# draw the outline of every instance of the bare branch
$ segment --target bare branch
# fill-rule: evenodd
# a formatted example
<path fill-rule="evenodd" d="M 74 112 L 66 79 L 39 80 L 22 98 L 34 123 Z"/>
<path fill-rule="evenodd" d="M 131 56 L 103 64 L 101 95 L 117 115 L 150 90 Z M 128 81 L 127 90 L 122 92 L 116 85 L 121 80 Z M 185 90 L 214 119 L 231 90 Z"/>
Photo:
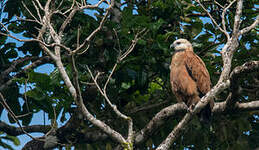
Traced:
<path fill-rule="evenodd" d="M 40 43 L 40 44 L 45 52 L 50 55 L 53 59 L 56 59 L 55 53 L 54 55 L 47 47 L 53 47 L 57 45 L 60 46 L 65 49 L 69 51 L 72 51 L 69 48 L 59 43 L 54 43 L 50 45 L 48 45 L 42 41 L 38 39 L 21 39 L 14 36 L 10 34 L 9 30 L 1 23 L 0 24 L 1 25 L 2 25 L 8 33 L 9 34 L 7 34 L 0 32 L 0 36 L 1 35 L 7 36 L 21 42 L 36 42 Z M 41 32 L 40 30 L 39 35 L 42 34 L 42 30 Z"/>
<path fill-rule="evenodd" d="M 71 11 L 71 9 L 72 11 L 76 2 L 76 0 L 73 0 L 73 2 L 70 8 L 63 13 L 64 15 Z"/>
<path fill-rule="evenodd" d="M 225 81 L 227 82 L 223 82 L 219 83 L 216 85 L 204 96 L 202 98 L 196 105 L 192 112 L 187 112 L 185 116 L 183 118 L 173 130 L 167 137 L 158 147 L 156 150 L 165 150 L 169 149 L 172 143 L 179 137 L 181 132 L 182 132 L 192 119 L 193 117 L 193 115 L 197 114 L 203 108 L 207 105 L 210 100 L 211 99 L 213 98 L 219 93 L 228 87 L 229 87 L 230 83 L 229 81 Z"/>
<path fill-rule="evenodd" d="M 34 19 L 37 23 L 41 24 L 41 23 L 33 14 L 28 8 L 22 0 L 22 4 L 27 11 L 32 17 L 33 19 L 34 17 Z"/>
<path fill-rule="evenodd" d="M 111 6 L 108 1 L 104 0 L 100 0 L 99 2 L 94 5 L 87 5 L 85 4 L 87 3 L 83 2 L 84 3 L 80 8 L 80 9 L 84 9 L 95 8 L 99 7 L 100 4 L 106 1 L 109 5 L 110 6 Z"/>
<path fill-rule="evenodd" d="M 9 33 L 9 31 L 5 26 L 5 25 L 0 22 L 0 24 L 5 30 L 5 31 Z M 0 33 L 1 33 L 1 32 L 0 31 Z"/>
<path fill-rule="evenodd" d="M 143 29 L 135 35 L 134 40 L 132 40 L 132 43 L 126 52 L 121 55 L 118 60 L 119 62 L 123 60 L 124 58 L 128 56 L 128 54 L 130 54 L 134 48 L 137 42 L 140 38 L 139 39 L 139 35 L 143 35 L 142 36 L 146 34 L 148 31 L 148 29 L 147 31 L 145 27 L 144 29 Z"/>
<path fill-rule="evenodd" d="M 225 33 L 226 37 L 227 35 L 227 40 L 231 39 L 230 38 L 229 34 L 227 33 L 225 20 L 225 16 L 226 12 L 232 5 L 236 0 L 233 0 L 228 6 L 224 8 L 221 16 L 222 20 L 223 31 L 224 29 Z"/>
<path fill-rule="evenodd" d="M 134 48 L 137 43 L 137 42 L 139 39 L 139 37 L 137 37 L 145 31 L 145 29 L 141 30 L 143 31 L 138 32 L 135 36 L 133 41 L 132 42 L 132 43 L 128 49 L 125 53 L 118 57 L 117 62 L 113 67 L 111 72 L 108 77 L 104 86 L 102 90 L 101 88 L 97 82 L 97 77 L 94 77 L 91 71 L 87 65 L 87 69 L 91 76 L 96 86 L 101 94 L 102 94 L 106 101 L 117 115 L 127 121 L 128 121 L 128 136 L 127 141 L 130 143 L 134 142 L 133 141 L 133 123 L 131 118 L 121 113 L 117 108 L 117 106 L 112 104 L 108 97 L 106 92 L 106 88 L 117 66 L 119 62 L 120 62 L 125 58 L 126 58 L 128 54 L 130 54 Z M 99 75 L 98 73 L 97 75 Z"/>
<path fill-rule="evenodd" d="M 256 19 L 253 24 L 252 24 L 249 26 L 245 28 L 240 31 L 239 30 L 238 36 L 242 35 L 248 32 L 256 27 L 259 23 L 259 14 L 256 18 Z"/>
<path fill-rule="evenodd" d="M 0 95 L 1 101 L 0 102 L 3 107 L 7 110 L 10 115 L 18 125 L 23 133 L 24 133 L 30 137 L 30 138 L 35 139 L 34 137 L 24 130 L 24 129 L 17 118 L 17 117 L 11 109 L 6 102 L 4 97 L 0 91 Z"/>
<path fill-rule="evenodd" d="M 70 13 L 68 17 L 66 19 L 61 26 L 59 30 L 59 34 L 58 32 L 59 36 L 61 36 L 63 35 L 63 32 L 65 28 L 67 25 L 68 24 L 71 22 L 72 18 L 78 10 L 77 8 L 73 8 L 73 9 Z"/>
<path fill-rule="evenodd" d="M 106 19 L 107 19 L 109 13 L 111 8 L 111 4 L 108 9 L 107 7 L 107 9 L 106 12 L 99 25 L 84 41 L 81 45 L 74 50 L 73 51 L 72 53 L 79 53 L 79 50 L 85 46 L 85 44 L 88 44 L 87 48 L 82 52 L 80 52 L 80 55 L 86 52 L 90 46 L 89 43 L 89 42 L 102 28 Z M 98 6 L 102 3 L 99 3 L 105 1 L 103 0 L 101 2 L 100 0 L 98 4 L 95 5 Z M 91 5 L 86 5 L 90 8 Z M 79 8 L 81 9 L 85 8 L 83 7 L 84 8 Z"/>
<path fill-rule="evenodd" d="M 41 10 L 45 10 L 44 9 L 40 2 L 38 1 L 40 0 L 34 0 L 36 1 L 38 5 Z"/>
<path fill-rule="evenodd" d="M 210 18 L 212 22 L 216 25 L 216 27 L 228 37 L 229 36 L 227 32 L 221 28 L 212 16 L 207 10 L 201 3 L 200 0 L 195 0 L 202 8 L 207 14 Z"/>
<path fill-rule="evenodd" d="M 33 22 L 38 23 L 38 22 L 32 19 L 22 18 L 18 16 L 14 16 L 18 19 L 16 20 L 22 21 Z M 42 25 L 42 24 L 41 23 L 41 25 Z"/>
<path fill-rule="evenodd" d="M 42 19 L 39 8 L 38 7 L 33 0 L 32 2 L 37 12 L 37 14 L 39 18 L 40 22 L 42 22 Z"/>
<path fill-rule="evenodd" d="M 237 100 L 237 96 L 239 92 L 239 79 L 241 75 L 253 72 L 259 72 L 259 61 L 250 61 L 252 62 L 247 62 L 241 66 L 234 68 L 230 75 L 230 86 L 231 92 L 228 97 L 226 101 L 227 110 L 228 109 L 232 109 L 230 108 L 234 107 L 235 100 Z"/>
<path fill-rule="evenodd" d="M 18 59 L 13 61 L 11 65 L 5 70 L 0 73 L 0 80 L 2 77 L 2 79 L 7 77 L 8 76 L 10 72 L 12 72 L 16 70 L 16 66 L 26 61 L 31 60 L 37 58 L 36 56 L 26 56 L 22 58 L 18 58 Z"/>
<path fill-rule="evenodd" d="M 224 8 L 222 5 L 215 0 L 214 1 L 214 3 L 221 7 L 222 8 Z"/>
<path fill-rule="evenodd" d="M 16 73 L 16 74 L 13 78 L 9 80 L 5 83 L 0 86 L 0 91 L 1 91 L 6 88 L 10 85 L 11 85 L 11 84 L 16 77 L 20 77 L 21 75 L 22 74 L 27 72 L 28 70 L 38 67 L 38 66 L 51 61 L 50 56 L 45 56 L 43 57 L 42 57 L 37 60 L 33 62 L 29 65 L 27 66 L 22 70 Z"/>
<path fill-rule="evenodd" d="M 50 128 L 52 128 L 48 125 L 35 125 L 23 127 L 22 128 L 18 127 L 18 128 L 7 124 L 4 122 L 0 121 L 0 131 L 4 132 L 9 135 L 14 136 L 18 136 L 24 134 L 23 130 L 24 131 L 25 131 L 29 133 L 38 132 L 47 133 Z"/>
<path fill-rule="evenodd" d="M 134 114 L 142 111 L 146 111 L 150 110 L 154 108 L 160 107 L 164 105 L 169 103 L 170 102 L 172 101 L 168 99 L 167 100 L 155 103 L 156 104 L 150 104 L 143 106 L 135 107 L 127 112 L 130 114 Z"/>
<path fill-rule="evenodd" d="M 97 82 L 97 78 L 93 76 L 93 75 L 89 67 L 87 65 L 87 69 L 91 77 L 99 91 L 105 99 L 106 101 L 109 105 L 114 111 L 118 116 L 126 120 L 128 120 L 129 117 L 128 117 L 120 112 L 117 108 L 117 106 L 112 104 L 108 97 L 106 93 L 106 91 L 102 90 L 98 83 Z M 116 68 L 116 65 L 115 66 Z"/>
<path fill-rule="evenodd" d="M 238 35 L 241 22 L 240 18 L 241 18 L 242 11 L 243 7 L 243 0 L 239 0 L 237 1 L 236 10 L 234 22 L 234 25 L 233 30 L 232 37 L 236 37 L 237 39 Z"/>
<path fill-rule="evenodd" d="M 177 113 L 186 112 L 187 108 L 188 109 L 186 105 L 183 103 L 178 103 L 167 107 L 163 109 L 155 115 L 149 123 L 140 131 L 136 134 L 135 143 L 138 144 L 139 144 L 144 141 L 152 134 L 162 125 L 165 123 L 169 116 L 173 116 Z"/>

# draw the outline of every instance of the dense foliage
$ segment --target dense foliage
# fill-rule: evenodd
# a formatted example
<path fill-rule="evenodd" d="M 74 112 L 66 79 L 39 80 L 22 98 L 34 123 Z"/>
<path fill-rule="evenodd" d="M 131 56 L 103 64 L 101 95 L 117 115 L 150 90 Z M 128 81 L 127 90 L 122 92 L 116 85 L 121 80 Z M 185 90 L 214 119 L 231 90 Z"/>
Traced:
<path fill-rule="evenodd" d="M 153 1 L 147 0 L 138 0 L 134 1 L 123 1 L 118 7 L 121 13 L 111 13 L 104 26 L 91 41 L 90 48 L 82 55 L 78 55 L 76 59 L 80 83 L 85 105 L 97 118 L 105 122 L 121 133 L 127 133 L 126 122 L 118 118 L 106 103 L 96 87 L 92 83 L 87 67 L 91 69 L 93 73 L 102 72 L 98 79 L 99 85 L 104 85 L 107 78 L 113 66 L 117 61 L 117 57 L 128 48 L 136 33 L 146 28 L 147 32 L 139 40 L 135 48 L 124 61 L 120 62 L 107 88 L 107 93 L 112 103 L 116 105 L 120 111 L 132 117 L 135 131 L 141 130 L 151 119 L 158 112 L 163 108 L 177 102 L 171 91 L 169 79 L 169 67 L 173 50 L 168 47 L 173 41 L 179 38 L 185 38 L 191 41 L 195 51 L 204 61 L 209 71 L 213 85 L 217 82 L 222 68 L 221 49 L 226 40 L 225 35 L 214 26 L 205 12 L 197 3 L 190 0 L 159 0 Z M 34 68 L 24 71 L 26 66 L 44 57 L 44 61 L 36 67 L 46 64 L 54 64 L 50 59 L 46 59 L 46 55 L 37 42 L 26 42 L 19 46 L 14 42 L 10 42 L 6 36 L 0 34 L 0 86 L 12 80 L 11 84 L 0 90 L 4 96 L 10 108 L 17 116 L 27 114 L 19 119 L 24 126 L 30 125 L 33 115 L 43 110 L 53 122 L 65 122 L 70 119 L 67 114 L 74 115 L 76 106 L 74 101 L 55 66 L 53 71 L 48 74 L 36 72 Z M 258 111 L 251 112 L 228 112 L 224 114 L 214 115 L 211 127 L 201 125 L 198 119 L 194 119 L 191 125 L 186 130 L 182 137 L 178 139 L 172 147 L 174 149 L 182 149 L 186 148 L 195 149 L 254 149 L 259 146 L 259 138 Z M 22 3 L 29 8 L 32 14 L 38 14 L 30 0 L 19 1 L 15 0 L 1 1 L 1 21 L 11 33 L 27 39 L 37 36 L 39 26 L 36 22 L 23 21 L 18 18 L 33 19 Z M 80 44 L 93 30 L 98 27 L 105 11 L 106 5 L 99 8 L 77 13 L 65 30 L 62 41 L 67 47 L 76 48 L 78 31 L 80 32 Z M 240 38 L 239 47 L 233 58 L 233 68 L 251 60 L 258 60 L 259 56 L 258 45 L 258 30 L 254 29 Z M 258 87 L 259 77 L 257 72 L 242 77 L 239 83 L 243 90 L 236 98 L 241 102 L 247 102 L 259 99 Z M 146 141 L 136 147 L 143 149 L 152 149 L 159 145 L 184 115 L 180 114 L 170 119 Z M 253 23 L 258 12 L 256 8 L 259 3 L 255 0 L 244 1 L 241 29 Z M 87 149 L 111 149 L 118 144 L 108 138 L 94 143 L 77 140 L 71 141 L 73 146 L 80 147 L 87 146 Z M 212 1 L 204 1 L 203 3 L 218 23 L 221 24 L 221 8 Z M 62 60 L 70 77 L 73 78 L 73 72 L 70 58 L 65 50 L 62 53 Z M 8 149 L 12 149 L 10 145 L 3 140 L 10 140 L 20 144 L 15 137 L 8 135 L 1 131 L 0 146 Z M 83 133 L 98 129 L 86 120 L 82 124 L 78 123 L 77 132 Z M 228 32 L 232 32 L 232 26 L 235 10 L 235 4 L 228 10 L 226 19 Z M 65 1 L 60 5 L 62 0 L 56 0 L 50 5 L 54 8 L 65 9 L 71 5 L 72 1 Z M 55 13 L 52 24 L 58 29 L 64 21 L 64 16 Z M 229 91 L 227 90 L 217 96 L 216 102 L 223 101 L 227 98 Z M 226 0 L 217 0 L 223 6 L 229 2 Z M 16 123 L 9 113 L 8 117 L 11 123 Z M 0 115 L 4 108 L 0 105 Z M 16 68 L 9 72 L 7 71 L 12 67 Z M 21 88 L 26 88 L 25 92 L 21 92 Z M 56 120 L 56 116 L 61 116 L 60 120 Z M 3 27 L 0 32 L 6 33 Z M 47 40 L 51 40 L 45 34 Z M 46 0 L 41 0 L 42 4 Z"/>

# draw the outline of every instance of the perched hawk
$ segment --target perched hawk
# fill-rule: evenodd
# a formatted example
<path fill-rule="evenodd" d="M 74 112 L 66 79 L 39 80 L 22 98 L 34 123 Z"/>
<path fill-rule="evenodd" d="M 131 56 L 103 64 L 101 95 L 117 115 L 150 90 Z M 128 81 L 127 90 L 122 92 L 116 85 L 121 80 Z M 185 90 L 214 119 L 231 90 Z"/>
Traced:
<path fill-rule="evenodd" d="M 193 106 L 211 89 L 211 83 L 209 74 L 204 63 L 199 56 L 198 56 L 193 52 L 193 48 L 190 42 L 185 39 L 178 39 L 171 44 L 169 48 L 174 47 L 175 51 L 174 55 L 172 57 L 170 69 L 171 69 L 170 75 L 170 79 L 172 90 L 175 95 L 178 102 L 185 102 L 188 107 Z M 211 110 L 214 106 L 214 102 L 212 99 L 209 103 L 198 115 L 202 121 L 209 122 L 211 114 Z"/>

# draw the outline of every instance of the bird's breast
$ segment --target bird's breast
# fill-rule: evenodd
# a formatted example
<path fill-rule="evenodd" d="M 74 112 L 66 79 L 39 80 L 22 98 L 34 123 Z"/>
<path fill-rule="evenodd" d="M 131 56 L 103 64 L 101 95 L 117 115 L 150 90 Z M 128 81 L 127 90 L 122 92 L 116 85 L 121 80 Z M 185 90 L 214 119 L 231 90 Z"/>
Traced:
<path fill-rule="evenodd" d="M 172 58 L 171 63 L 172 66 L 170 67 L 177 67 L 181 65 L 182 63 L 183 65 L 184 59 L 184 53 L 182 52 L 177 52 L 179 53 L 175 53 Z"/>

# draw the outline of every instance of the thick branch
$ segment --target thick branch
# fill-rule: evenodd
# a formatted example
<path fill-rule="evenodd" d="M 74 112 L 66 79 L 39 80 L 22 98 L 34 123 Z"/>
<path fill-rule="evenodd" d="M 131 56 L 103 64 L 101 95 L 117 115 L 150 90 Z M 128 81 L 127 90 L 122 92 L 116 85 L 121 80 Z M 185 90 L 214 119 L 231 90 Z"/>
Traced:
<path fill-rule="evenodd" d="M 25 131 L 29 133 L 37 132 L 46 133 L 51 129 L 51 126 L 47 125 L 34 125 L 30 126 L 22 127 L 22 130 L 20 127 L 16 127 L 9 125 L 4 122 L 0 121 L 0 131 L 4 132 L 9 135 L 14 136 L 18 136 L 24 134 L 24 130 Z"/>
<path fill-rule="evenodd" d="M 240 29 L 241 19 L 240 20 L 241 16 L 243 7 L 243 0 L 238 0 L 237 3 L 236 7 L 236 11 L 235 15 L 234 24 L 232 36 L 236 37 L 237 39 L 239 30 Z"/>
<path fill-rule="evenodd" d="M 259 14 L 256 18 L 256 19 L 253 24 L 252 24 L 249 26 L 245 28 L 238 32 L 240 33 L 238 34 L 239 36 L 244 34 L 255 28 L 259 23 Z"/>
<path fill-rule="evenodd" d="M 176 103 L 178 104 L 174 104 L 163 109 L 159 112 L 153 118 L 148 124 L 147 126 L 146 126 L 140 131 L 135 135 L 135 144 L 138 145 L 144 142 L 150 137 L 160 128 L 166 123 L 168 119 L 174 117 L 176 114 L 181 113 L 181 114 L 186 113 L 188 109 L 186 105 L 183 103 Z M 231 108 L 231 111 L 234 111 L 240 113 L 250 111 L 259 111 L 259 100 L 256 100 L 254 101 L 243 103 L 236 102 L 234 105 L 235 106 Z M 216 102 L 214 106 L 212 112 L 215 115 L 219 114 L 224 113 L 229 110 L 226 109 L 227 105 L 226 102 Z"/>
<path fill-rule="evenodd" d="M 258 111 L 259 109 L 259 100 L 256 100 L 254 101 L 243 103 L 236 102 L 231 109 L 231 111 L 241 112 L 254 111 Z M 213 113 L 216 114 L 222 113 L 228 110 L 229 109 L 225 109 L 227 108 L 227 104 L 226 101 L 224 102 L 215 103 L 215 105 L 213 109 Z"/>
<path fill-rule="evenodd" d="M 160 127 L 163 125 L 170 116 L 174 116 L 177 113 L 186 112 L 187 108 L 188 109 L 186 105 L 183 103 L 178 103 L 167 107 L 163 109 L 155 115 L 149 123 L 140 131 L 135 135 L 135 143 L 138 144 L 139 144 L 144 141 L 151 135 Z"/>
<path fill-rule="evenodd" d="M 140 144 L 147 140 L 147 138 L 151 136 L 160 128 L 166 123 L 168 119 L 174 117 L 176 114 L 181 113 L 186 113 L 188 108 L 185 104 L 181 103 L 177 103 L 167 107 L 163 109 L 155 115 L 155 117 L 149 122 L 147 126 L 137 133 L 136 134 L 135 144 L 139 145 Z M 76 141 L 80 141 L 80 143 L 92 143 L 99 142 L 105 140 L 109 137 L 104 133 L 100 131 L 90 131 L 92 132 L 80 133 L 76 133 L 81 136 L 76 136 L 74 137 L 79 137 L 81 138 L 76 140 Z M 67 143 L 67 139 L 63 139 L 61 138 L 69 137 L 73 132 L 75 135 L 75 130 L 74 132 L 75 126 L 72 124 L 75 124 L 75 121 L 69 121 L 66 125 L 58 129 L 57 132 L 58 141 L 61 143 Z M 234 106 L 231 111 L 239 112 L 243 112 L 259 110 L 259 100 L 255 100 L 257 101 L 254 101 L 243 103 L 236 102 Z M 0 131 L 2 131 L 8 134 L 9 135 L 16 136 L 24 134 L 19 127 L 17 127 L 11 126 L 5 123 L 0 121 Z M 35 125 L 31 126 L 23 127 L 23 129 L 29 133 L 35 132 L 39 132 L 46 133 L 50 130 L 51 126 L 47 125 L 48 126 L 38 125 Z M 214 104 L 213 113 L 215 115 L 220 114 L 225 112 L 226 108 L 226 102 L 219 102 Z"/>
<path fill-rule="evenodd" d="M 13 78 L 4 83 L 0 86 L 0 91 L 1 91 L 6 88 L 10 85 L 11 85 L 11 84 L 13 80 L 14 79 L 21 76 L 21 75 L 25 73 L 29 70 L 33 69 L 41 65 L 52 61 L 49 56 L 44 56 L 33 62 L 29 65 L 27 66 L 22 70 L 18 72 L 17 72 L 15 76 L 13 76 Z"/>
<path fill-rule="evenodd" d="M 219 93 L 228 87 L 229 87 L 230 84 L 229 81 L 225 81 L 227 82 L 219 83 L 210 90 L 196 105 L 193 111 L 192 112 L 188 112 L 184 117 L 173 130 L 164 141 L 160 144 L 156 150 L 165 150 L 169 149 L 172 144 L 180 135 L 180 134 L 185 128 L 192 119 L 194 114 L 199 113 L 201 109 L 205 107 L 210 100 L 211 99 L 212 99 Z"/>
<path fill-rule="evenodd" d="M 231 82 L 230 86 L 231 92 L 229 96 L 226 101 L 227 108 L 230 108 L 234 106 L 233 104 L 237 101 L 234 100 L 237 100 L 237 96 L 239 91 L 239 78 L 244 74 L 250 73 L 253 72 L 259 72 L 259 61 L 250 61 L 252 62 L 247 62 L 241 66 L 236 67 L 231 73 L 230 76 L 230 82 Z"/>
<path fill-rule="evenodd" d="M 1 71 L 0 78 L 1 79 L 5 79 L 8 75 L 9 77 L 9 73 L 13 72 L 17 69 L 16 66 L 26 61 L 27 61 L 37 58 L 36 56 L 25 56 L 27 57 L 19 58 L 11 63 L 11 64 L 7 69 L 2 72 Z"/>

